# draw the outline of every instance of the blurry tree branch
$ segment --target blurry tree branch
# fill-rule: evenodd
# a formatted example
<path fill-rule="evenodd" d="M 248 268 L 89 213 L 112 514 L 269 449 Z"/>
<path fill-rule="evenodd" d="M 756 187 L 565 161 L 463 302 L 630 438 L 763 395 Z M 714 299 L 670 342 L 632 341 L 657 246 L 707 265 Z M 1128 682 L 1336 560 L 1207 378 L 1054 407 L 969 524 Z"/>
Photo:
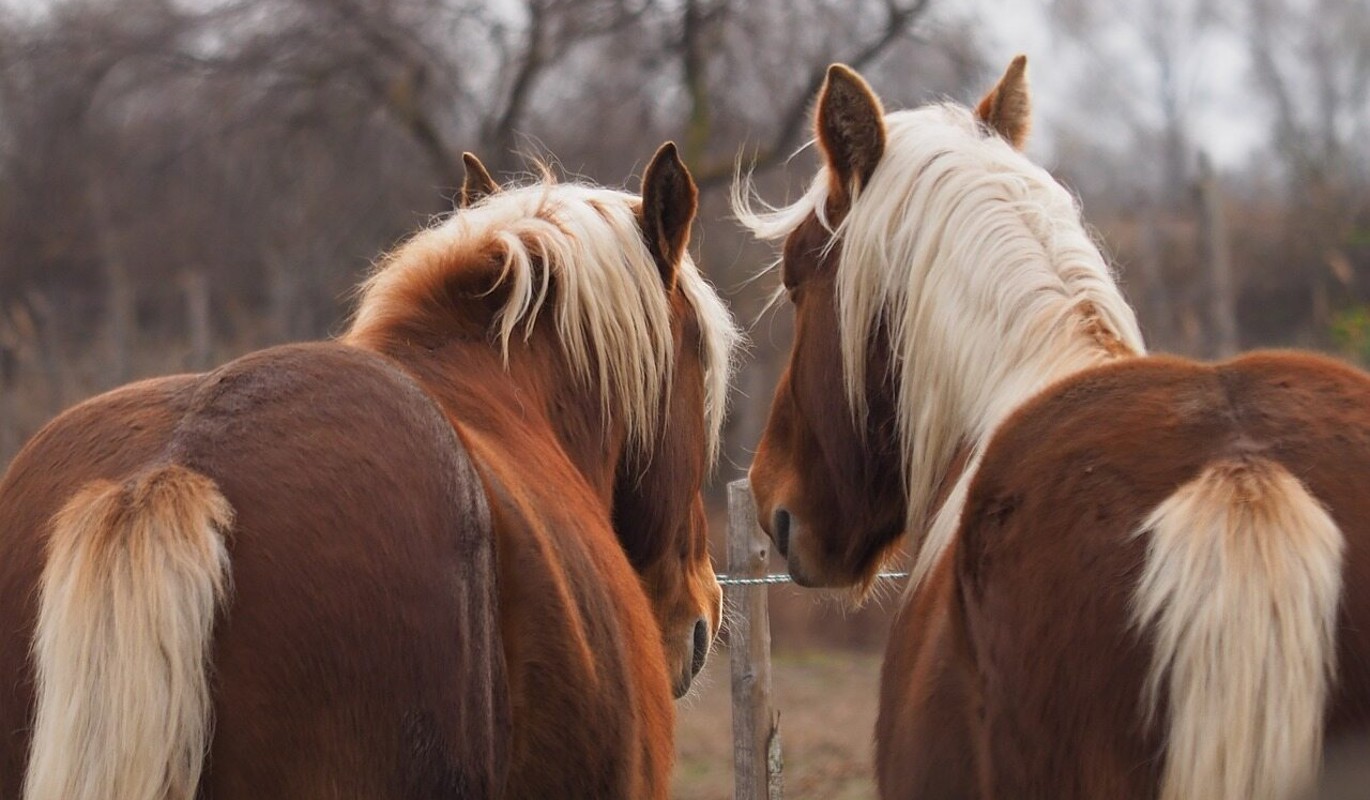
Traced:
<path fill-rule="evenodd" d="M 900 41 L 910 36 L 914 26 L 929 10 L 930 0 L 902 3 L 897 0 L 881 0 L 885 18 L 878 30 L 867 38 L 853 43 L 825 60 L 812 61 L 800 89 L 789 96 L 768 139 L 755 146 L 750 166 L 753 171 L 765 171 L 782 163 L 803 141 L 808 121 L 808 111 L 825 78 L 829 61 L 840 61 L 858 70 L 864 69 Z M 726 19 L 726 0 L 711 5 L 701 0 L 687 0 L 682 13 L 680 46 L 682 68 L 690 102 L 689 120 L 686 127 L 685 156 L 699 185 L 706 188 L 726 183 L 733 177 L 736 165 L 732 157 L 711 159 L 707 153 L 714 98 L 709 94 L 706 70 L 708 62 L 706 29 Z"/>
<path fill-rule="evenodd" d="M 681 140 L 705 187 L 727 181 L 740 141 L 757 141 L 757 169 L 773 168 L 806 139 L 809 107 L 833 59 L 864 68 L 894 102 L 963 86 L 957 58 L 975 51 L 975 38 L 934 13 L 930 0 L 390 0 L 40 0 L 44 13 L 0 16 L 0 298 L 23 298 L 35 332 L 19 349 L 25 435 L 62 405 L 128 377 L 196 365 L 245 349 L 337 331 L 350 289 L 378 255 L 446 204 L 437 188 L 453 189 L 461 181 L 460 151 L 473 150 L 502 173 L 519 166 L 515 150 L 530 143 L 554 151 L 570 171 L 614 185 L 666 137 Z M 700 247 L 736 251 L 742 241 L 725 229 Z M 709 268 L 722 285 L 733 283 L 735 263 L 719 259 Z M 940 27 L 934 41 L 915 47 L 922 20 Z M 892 74 L 917 76 L 916 80 L 885 81 Z"/>
<path fill-rule="evenodd" d="M 526 122 L 533 93 L 539 80 L 551 69 L 564 61 L 570 52 L 577 46 L 636 25 L 653 9 L 653 3 L 619 0 L 525 0 L 526 28 L 519 46 L 506 45 L 503 55 L 506 71 L 511 72 L 513 78 L 496 93 L 502 100 L 483 128 L 482 138 L 491 151 L 487 162 L 498 171 L 506 171 L 513 166 L 517 154 L 519 134 Z"/>
<path fill-rule="evenodd" d="M 515 132 L 524 115 L 533 86 L 547 62 L 549 45 L 544 40 L 547 35 L 548 3 L 544 0 L 530 0 L 527 6 L 529 16 L 524 46 L 517 59 L 513 80 L 507 92 L 503 103 L 486 130 L 484 138 L 491 144 L 491 159 L 496 170 L 505 170 L 511 153 L 515 146 Z"/>

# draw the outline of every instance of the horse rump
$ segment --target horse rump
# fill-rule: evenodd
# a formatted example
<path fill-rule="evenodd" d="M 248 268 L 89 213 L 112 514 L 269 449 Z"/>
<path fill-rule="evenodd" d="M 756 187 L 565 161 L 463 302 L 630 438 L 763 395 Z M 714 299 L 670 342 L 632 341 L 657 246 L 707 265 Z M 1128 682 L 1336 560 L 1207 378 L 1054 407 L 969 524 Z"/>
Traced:
<path fill-rule="evenodd" d="M 1205 797 L 1276 799 L 1302 796 L 1315 786 L 1321 760 L 1325 713 L 1335 660 L 1335 626 L 1342 585 L 1343 534 L 1323 507 L 1287 469 L 1266 459 L 1244 458 L 1215 463 L 1159 505 L 1139 530 L 1150 537 L 1142 577 L 1134 595 L 1135 622 L 1152 633 L 1153 655 L 1145 690 L 1144 712 L 1152 717 L 1168 695 L 1166 749 L 1160 796 L 1163 800 Z"/>

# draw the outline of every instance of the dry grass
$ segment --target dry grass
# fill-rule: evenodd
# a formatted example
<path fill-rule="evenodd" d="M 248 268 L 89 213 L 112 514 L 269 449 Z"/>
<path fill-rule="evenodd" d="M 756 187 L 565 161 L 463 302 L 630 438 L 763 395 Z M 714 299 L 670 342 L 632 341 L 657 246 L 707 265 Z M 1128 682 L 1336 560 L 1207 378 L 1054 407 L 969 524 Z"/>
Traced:
<path fill-rule="evenodd" d="M 780 718 L 786 796 L 857 800 L 875 796 L 872 761 L 880 657 L 876 654 L 818 650 L 777 653 L 773 658 L 773 691 Z M 733 796 L 731 722 L 728 652 L 716 651 L 701 677 L 704 683 L 680 704 L 677 725 L 677 758 L 673 794 L 679 800 L 730 800 Z"/>

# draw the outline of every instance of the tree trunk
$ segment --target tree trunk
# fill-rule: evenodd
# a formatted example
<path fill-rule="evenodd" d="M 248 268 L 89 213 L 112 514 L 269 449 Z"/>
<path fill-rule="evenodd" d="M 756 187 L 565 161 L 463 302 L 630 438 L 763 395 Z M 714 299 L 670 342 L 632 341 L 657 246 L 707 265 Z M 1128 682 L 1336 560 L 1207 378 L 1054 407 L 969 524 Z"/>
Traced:
<path fill-rule="evenodd" d="M 187 366 L 190 370 L 198 372 L 208 369 L 212 364 L 212 336 L 210 312 L 210 292 L 208 278 L 202 269 L 194 268 L 182 273 L 182 285 L 186 307 L 187 336 L 190 347 Z"/>
<path fill-rule="evenodd" d="M 1201 153 L 1199 159 L 1198 195 L 1199 203 L 1200 245 L 1209 280 L 1210 296 L 1210 315 L 1213 339 L 1209 349 L 1215 358 L 1226 358 L 1236 354 L 1240 348 L 1236 315 L 1236 288 L 1221 195 L 1210 161 L 1206 153 Z"/>

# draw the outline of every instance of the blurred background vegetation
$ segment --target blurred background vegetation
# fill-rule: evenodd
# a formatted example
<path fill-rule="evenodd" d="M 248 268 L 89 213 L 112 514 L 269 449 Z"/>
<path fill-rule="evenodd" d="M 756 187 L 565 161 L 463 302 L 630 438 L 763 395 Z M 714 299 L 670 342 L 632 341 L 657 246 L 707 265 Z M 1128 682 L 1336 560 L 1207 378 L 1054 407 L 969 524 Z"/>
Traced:
<path fill-rule="evenodd" d="M 990 85 L 1014 51 L 1029 51 L 1039 112 L 1030 152 L 1079 193 L 1090 222 L 1114 260 L 1154 349 L 1208 357 L 1267 345 L 1316 347 L 1364 361 L 1370 351 L 1370 6 L 1356 0 L 1054 0 L 1050 2 L 879 0 L 0 0 L 0 465 L 53 414 L 85 397 L 142 376 L 209 367 L 250 349 L 336 333 L 350 313 L 350 291 L 380 253 L 452 206 L 464 149 L 476 152 L 504 179 L 529 167 L 527 156 L 553 157 L 565 173 L 636 189 L 636 174 L 662 139 L 678 139 L 705 193 L 694 249 L 753 337 L 739 380 L 719 484 L 744 472 L 789 341 L 787 312 L 759 316 L 774 280 L 749 281 L 772 257 L 728 219 L 726 192 L 739 155 L 755 165 L 766 197 L 782 201 L 813 173 L 807 142 L 811 101 L 829 61 L 844 61 L 861 69 L 893 109 L 949 96 L 969 103 Z"/>
<path fill-rule="evenodd" d="M 758 318 L 774 280 L 749 281 L 773 254 L 748 240 L 727 216 L 727 187 L 739 154 L 756 163 L 761 189 L 775 202 L 794 195 L 813 169 L 811 152 L 789 158 L 809 139 L 808 108 L 829 61 L 844 61 L 864 72 L 892 109 L 946 97 L 973 102 L 1018 50 L 1030 53 L 1039 114 L 1030 152 L 1076 191 L 1156 349 L 1212 358 L 1256 346 L 1313 346 L 1365 363 L 1370 353 L 1370 9 L 1363 0 L 976 0 L 0 0 L 0 467 L 51 416 L 85 397 L 142 376 L 207 368 L 254 348 L 337 333 L 350 313 L 350 291 L 380 253 L 452 205 L 463 149 L 476 152 L 504 179 L 528 167 L 524 155 L 554 155 L 564 173 L 637 189 L 636 175 L 661 140 L 678 140 L 705 193 L 694 252 L 751 332 L 753 345 L 739 376 L 719 485 L 744 473 L 789 342 L 786 310 Z M 794 589 L 777 589 L 774 613 L 778 648 L 875 648 L 886 626 L 878 609 L 851 614 Z M 849 666 L 804 662 L 797 668 L 819 697 Z M 863 655 L 856 668 L 862 704 L 874 693 L 874 663 Z M 868 759 L 869 726 L 835 734 Z"/>

